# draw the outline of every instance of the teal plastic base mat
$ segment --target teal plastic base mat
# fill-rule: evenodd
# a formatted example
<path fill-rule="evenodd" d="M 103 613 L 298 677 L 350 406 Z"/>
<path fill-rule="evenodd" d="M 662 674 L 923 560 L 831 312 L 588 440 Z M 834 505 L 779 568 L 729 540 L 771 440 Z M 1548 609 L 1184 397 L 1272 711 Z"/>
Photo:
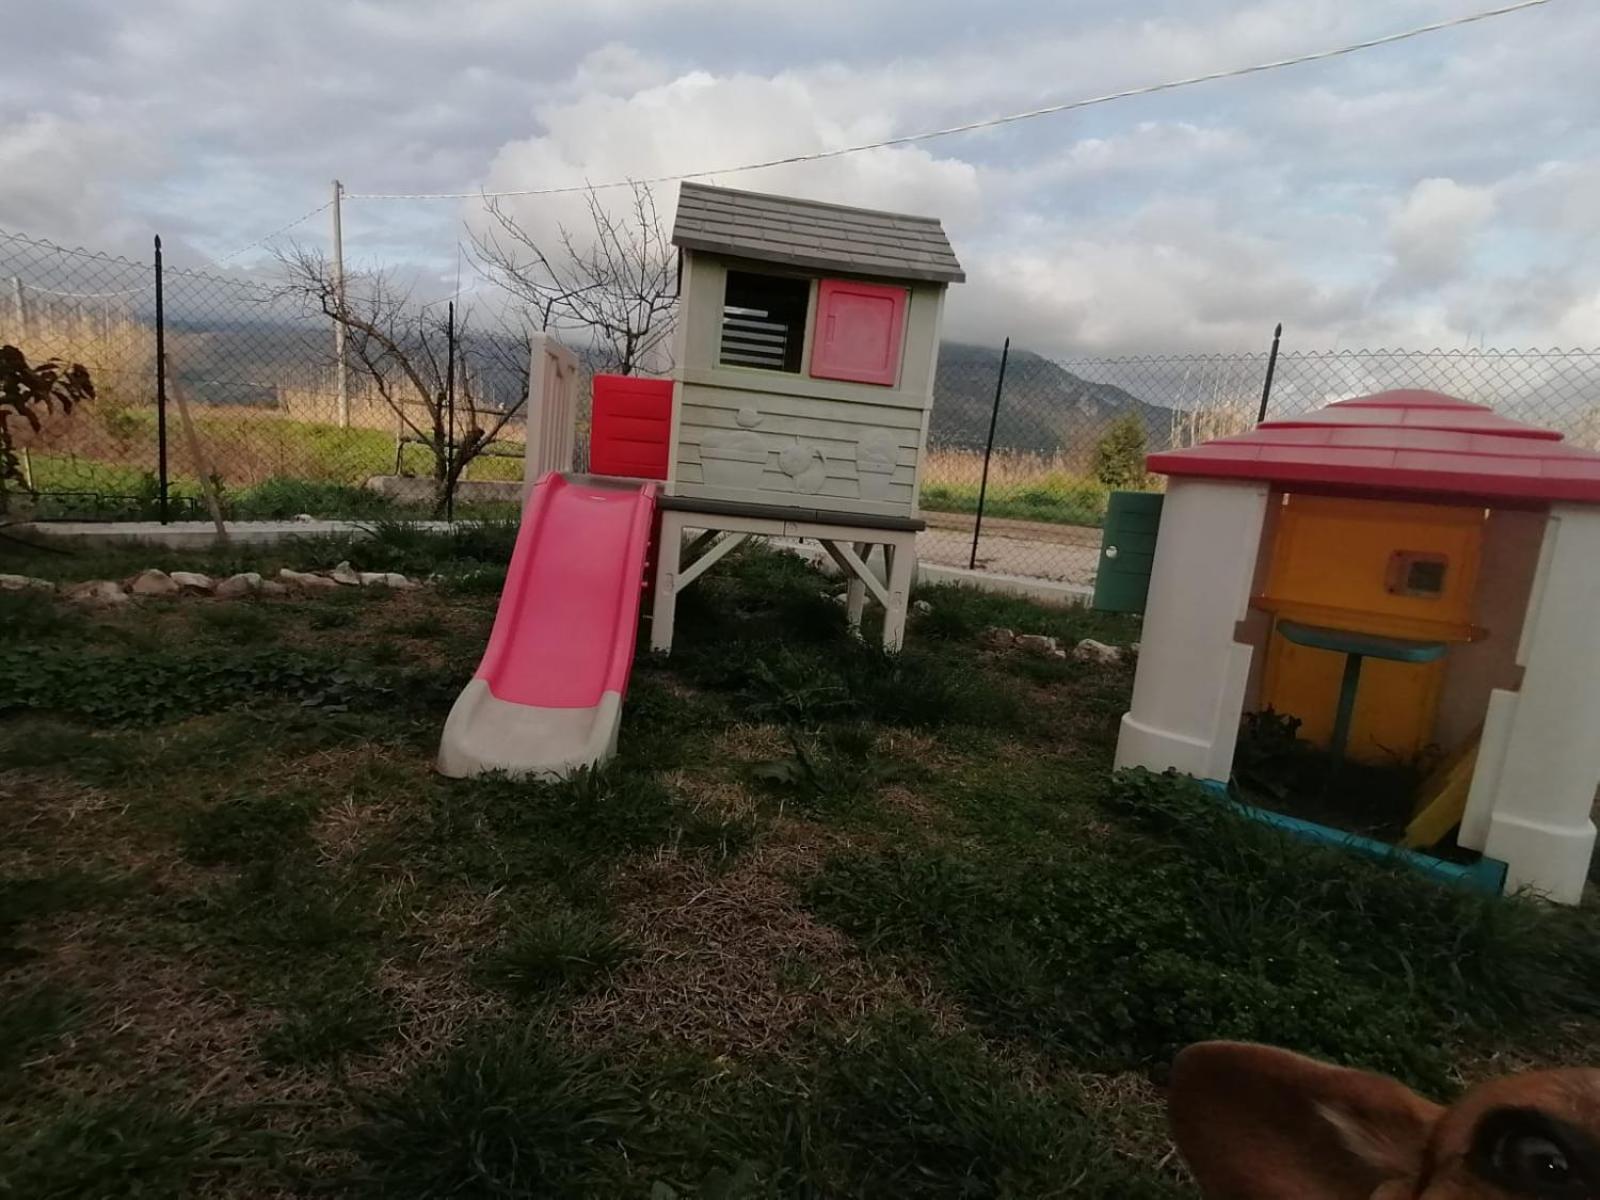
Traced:
<path fill-rule="evenodd" d="M 1435 880 L 1498 896 L 1503 891 L 1507 869 L 1502 861 L 1484 857 L 1473 863 L 1458 863 L 1342 830 L 1278 813 L 1239 801 L 1231 792 L 1227 784 L 1216 780 L 1204 779 L 1199 782 L 1248 817 L 1306 841 L 1335 847 L 1378 859 L 1399 861 Z"/>

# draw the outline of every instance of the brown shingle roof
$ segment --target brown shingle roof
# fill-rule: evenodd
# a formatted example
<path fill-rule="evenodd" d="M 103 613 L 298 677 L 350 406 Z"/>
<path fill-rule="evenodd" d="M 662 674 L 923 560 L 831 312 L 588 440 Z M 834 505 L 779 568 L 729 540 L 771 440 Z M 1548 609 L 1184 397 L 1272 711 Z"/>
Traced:
<path fill-rule="evenodd" d="M 681 186 L 672 242 L 679 247 L 794 266 L 884 278 L 960 282 L 966 277 L 937 219 L 885 212 L 685 182 Z"/>

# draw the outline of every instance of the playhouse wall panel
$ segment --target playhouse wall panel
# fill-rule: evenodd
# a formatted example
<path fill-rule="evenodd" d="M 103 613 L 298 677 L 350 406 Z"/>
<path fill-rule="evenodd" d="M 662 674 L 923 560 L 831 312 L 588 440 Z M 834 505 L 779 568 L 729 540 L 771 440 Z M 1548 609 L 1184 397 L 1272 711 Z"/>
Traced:
<path fill-rule="evenodd" d="M 673 487 L 679 496 L 808 507 L 885 516 L 911 516 L 915 507 L 916 472 L 923 422 L 920 409 L 686 384 L 678 415 Z"/>
<path fill-rule="evenodd" d="M 1485 523 L 1482 555 L 1471 621 L 1488 632 L 1483 639 L 1453 647 L 1446 662 L 1433 741 L 1448 753 L 1468 741 L 1483 723 L 1490 694 L 1494 689 L 1516 690 L 1522 674 L 1515 659 L 1537 565 L 1547 513 L 1512 510 L 1492 510 Z"/>

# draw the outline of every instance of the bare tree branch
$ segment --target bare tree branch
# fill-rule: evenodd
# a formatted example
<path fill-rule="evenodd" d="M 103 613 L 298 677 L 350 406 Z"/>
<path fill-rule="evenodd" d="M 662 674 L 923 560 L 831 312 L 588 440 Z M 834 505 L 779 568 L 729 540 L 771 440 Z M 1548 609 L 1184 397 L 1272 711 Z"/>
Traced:
<path fill-rule="evenodd" d="M 526 404 L 526 334 L 472 338 L 470 313 L 464 308 L 457 311 L 454 361 L 447 352 L 447 320 L 411 303 L 409 293 L 396 288 L 385 273 L 346 277 L 344 303 L 340 303 L 330 262 L 320 253 L 297 246 L 278 255 L 286 279 L 279 292 L 300 298 L 303 305 L 345 325 L 347 354 L 404 427 L 432 453 L 436 511 L 442 512 L 467 467 L 482 454 Z M 494 409 L 489 430 L 484 429 L 481 389 L 482 363 L 513 364 L 520 345 L 524 361 L 506 372 L 524 383 L 513 403 Z M 454 422 L 448 409 L 452 371 L 456 404 Z"/>
<path fill-rule="evenodd" d="M 546 246 L 524 228 L 498 197 L 484 202 L 494 227 L 471 233 L 473 260 L 478 269 L 528 310 L 527 323 L 542 331 L 571 331 L 588 340 L 597 369 L 624 374 L 665 366 L 677 310 L 676 260 L 648 185 L 635 183 L 625 212 L 620 215 L 607 207 L 591 189 L 585 196 L 588 227 L 580 234 L 560 226 L 552 243 Z"/>

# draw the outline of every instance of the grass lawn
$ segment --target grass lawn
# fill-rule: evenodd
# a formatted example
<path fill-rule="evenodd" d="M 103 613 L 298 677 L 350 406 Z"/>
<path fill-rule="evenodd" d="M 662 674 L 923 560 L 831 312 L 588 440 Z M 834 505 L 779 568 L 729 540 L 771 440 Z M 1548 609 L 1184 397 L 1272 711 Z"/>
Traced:
<path fill-rule="evenodd" d="M 1094 480 L 1060 473 L 1050 473 L 1025 483 L 992 483 L 984 498 L 985 516 L 1054 523 L 1098 527 L 1103 524 L 1110 490 Z M 977 513 L 980 490 L 978 484 L 924 481 L 919 502 L 923 509 L 936 512 Z"/>
<path fill-rule="evenodd" d="M 288 518 L 306 510 L 321 518 L 426 517 L 423 507 L 401 508 L 361 486 L 368 477 L 396 473 L 395 442 L 393 431 L 294 420 L 256 409 L 200 408 L 193 421 L 207 461 L 220 482 L 225 515 L 233 519 Z M 44 446 L 31 452 L 29 465 L 34 487 L 41 493 L 36 513 L 42 517 L 153 516 L 156 508 L 156 414 L 151 407 L 130 407 L 110 412 L 91 412 L 60 427 Z M 201 489 L 175 414 L 169 432 L 169 496 L 202 516 Z M 470 481 L 516 481 L 522 476 L 521 443 L 505 442 L 469 463 L 463 476 Z M 431 478 L 434 458 L 426 447 L 407 442 L 400 460 L 400 472 L 420 478 Z"/>
<path fill-rule="evenodd" d="M 848 640 L 828 581 L 778 554 L 743 552 L 683 596 L 674 658 L 637 665 L 616 763 L 564 785 L 442 780 L 430 766 L 443 718 L 485 644 L 513 529 L 465 526 L 449 537 L 389 526 L 376 540 L 200 555 L 34 556 L 0 550 L 0 571 L 112 578 L 146 565 L 218 570 L 355 565 L 443 576 L 426 590 L 241 601 L 178 598 L 89 613 L 36 593 L 0 593 L 0 1195 L 24 1197 L 179 1196 L 523 1197 L 1026 1196 L 1153 1198 L 1190 1195 L 1164 1134 L 1160 1082 L 1173 1050 L 1200 1037 L 1254 1038 L 1390 1072 L 1443 1096 L 1475 1078 L 1538 1063 L 1596 1060 L 1600 942 L 1591 913 L 1473 897 L 1243 823 L 1177 780 L 1109 774 L 1132 671 L 980 649 L 983 626 L 1131 642 L 1135 624 L 951 589 L 930 589 L 896 660 Z"/>

